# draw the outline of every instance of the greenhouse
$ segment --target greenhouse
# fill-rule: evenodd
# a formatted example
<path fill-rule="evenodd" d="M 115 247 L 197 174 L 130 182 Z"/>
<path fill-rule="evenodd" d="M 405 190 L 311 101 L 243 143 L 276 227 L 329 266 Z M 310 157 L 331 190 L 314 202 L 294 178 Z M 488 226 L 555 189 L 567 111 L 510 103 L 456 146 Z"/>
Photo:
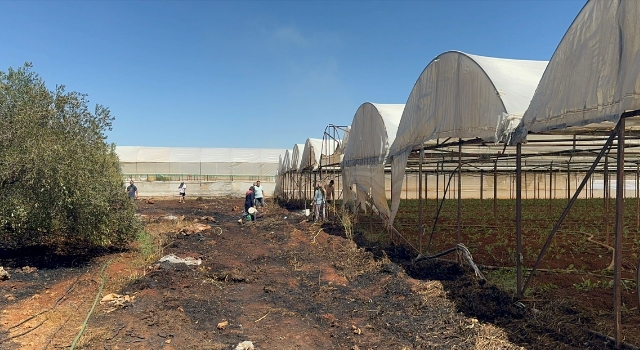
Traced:
<path fill-rule="evenodd" d="M 169 196 L 177 194 L 177 185 L 183 180 L 189 188 L 189 194 L 195 196 L 238 196 L 243 195 L 247 188 L 256 181 L 260 180 L 269 196 L 274 190 L 280 156 L 285 152 L 280 149 L 222 148 L 143 147 L 138 146 L 117 146 L 116 149 L 125 181 L 134 180 L 142 196 Z"/>
<path fill-rule="evenodd" d="M 520 297 L 535 285 L 543 284 L 549 276 L 535 273 L 542 268 L 549 270 L 566 268 L 563 252 L 568 250 L 584 271 L 603 269 L 613 274 L 615 320 L 613 333 L 617 345 L 621 340 L 621 278 L 630 279 L 628 266 L 637 266 L 640 249 L 638 235 L 631 241 L 625 238 L 631 228 L 640 233 L 640 61 L 640 4 L 636 1 L 600 1 L 590 0 L 584 7 L 567 31 L 549 62 L 486 57 L 455 51 L 445 52 L 433 59 L 419 76 L 404 105 L 361 104 L 352 120 L 339 173 L 330 178 L 342 178 L 343 194 L 353 189 L 362 209 L 372 209 L 359 219 L 368 221 L 368 234 L 380 238 L 374 231 L 386 231 L 394 243 L 407 246 L 419 260 L 464 242 L 483 265 L 512 265 L 516 271 L 515 293 Z M 316 154 L 315 161 L 302 167 L 306 174 L 326 183 L 326 172 L 335 170 L 335 166 L 321 162 Z M 613 254 L 601 253 L 598 258 L 586 257 L 585 251 L 606 247 Z M 633 209 L 624 211 L 626 197 Z M 282 177 L 292 172 L 283 168 Z M 478 233 L 476 227 L 482 227 L 485 233 Z"/>
<path fill-rule="evenodd" d="M 427 66 L 418 79 L 410 94 L 403 113 L 395 140 L 388 151 L 392 166 L 392 207 L 390 219 L 392 225 L 398 207 L 407 160 L 411 151 L 428 141 L 451 138 L 460 139 L 466 138 L 488 142 L 497 141 L 508 141 L 528 106 L 548 62 L 504 59 L 471 55 L 453 51 L 444 53 L 437 57 Z"/>
<path fill-rule="evenodd" d="M 349 193 L 350 190 L 357 191 L 357 196 L 361 201 L 369 197 L 372 203 L 382 215 L 389 218 L 389 210 L 387 202 L 385 168 L 386 159 L 389 147 L 393 142 L 404 107 L 402 104 L 386 104 L 364 103 L 358 108 L 352 122 L 349 138 L 352 142 L 347 144 L 342 165 L 342 175 L 343 193 Z"/>

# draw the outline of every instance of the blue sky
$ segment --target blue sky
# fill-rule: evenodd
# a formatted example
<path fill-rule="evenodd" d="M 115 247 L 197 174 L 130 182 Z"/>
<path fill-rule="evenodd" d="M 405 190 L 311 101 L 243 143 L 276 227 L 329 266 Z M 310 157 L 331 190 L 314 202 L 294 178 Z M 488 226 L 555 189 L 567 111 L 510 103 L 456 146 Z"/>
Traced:
<path fill-rule="evenodd" d="M 419 74 L 435 56 L 451 49 L 478 55 L 519 59 L 548 60 L 586 0 L 514 0 L 332 1 L 263 1 L 0 1 L 0 70 L 17 67 L 28 61 L 51 88 L 58 84 L 65 84 L 68 90 L 89 94 L 90 103 L 108 106 L 116 119 L 107 141 L 119 145 L 206 147 L 291 148 L 309 138 L 321 138 L 327 124 L 349 125 L 358 107 L 364 102 L 405 103 Z"/>

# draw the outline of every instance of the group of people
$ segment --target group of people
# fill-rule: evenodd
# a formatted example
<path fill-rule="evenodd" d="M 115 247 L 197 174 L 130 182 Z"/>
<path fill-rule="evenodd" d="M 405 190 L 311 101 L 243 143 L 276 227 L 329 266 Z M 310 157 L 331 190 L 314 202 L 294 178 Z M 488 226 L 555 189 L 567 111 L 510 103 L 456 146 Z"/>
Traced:
<path fill-rule="evenodd" d="M 335 193 L 334 180 L 331 180 L 325 187 L 320 183 L 316 183 L 314 194 L 311 204 L 314 209 L 314 222 L 326 219 L 326 204 L 335 200 Z M 251 221 L 255 221 L 258 205 L 265 209 L 265 197 L 263 188 L 259 180 L 253 184 L 245 194 L 244 212 L 251 217 Z M 138 199 L 138 191 L 132 179 L 126 189 L 129 198 L 134 199 Z M 186 190 L 187 185 L 183 182 L 178 186 L 179 194 L 179 203 L 185 203 Z"/>
<path fill-rule="evenodd" d="M 135 187 L 134 181 L 130 180 L 129 186 L 127 186 L 125 191 L 130 199 L 138 199 L 138 190 L 136 185 Z M 178 186 L 179 194 L 179 203 L 185 203 L 186 190 L 187 186 L 184 182 L 180 182 L 182 183 Z"/>
<path fill-rule="evenodd" d="M 311 204 L 314 208 L 314 222 L 322 220 L 326 220 L 326 204 L 332 202 L 335 198 L 335 193 L 334 180 L 330 180 L 329 184 L 324 187 L 320 183 L 316 183 L 314 194 Z"/>
<path fill-rule="evenodd" d="M 255 221 L 257 209 L 258 206 L 265 208 L 265 198 L 263 189 L 260 181 L 256 181 L 249 189 L 245 194 L 245 202 L 244 206 L 245 212 L 251 219 L 251 221 Z M 253 210 L 250 209 L 253 208 Z"/>
<path fill-rule="evenodd" d="M 246 193 L 245 200 L 245 212 L 248 212 L 249 207 L 255 207 L 260 206 L 265 207 L 265 197 L 263 188 L 260 181 L 256 181 L 249 189 Z M 134 199 L 138 199 L 138 190 L 133 180 L 130 180 L 129 184 L 126 188 L 126 192 L 129 198 Z M 185 203 L 186 189 L 187 185 L 182 181 L 178 187 L 179 203 Z"/>

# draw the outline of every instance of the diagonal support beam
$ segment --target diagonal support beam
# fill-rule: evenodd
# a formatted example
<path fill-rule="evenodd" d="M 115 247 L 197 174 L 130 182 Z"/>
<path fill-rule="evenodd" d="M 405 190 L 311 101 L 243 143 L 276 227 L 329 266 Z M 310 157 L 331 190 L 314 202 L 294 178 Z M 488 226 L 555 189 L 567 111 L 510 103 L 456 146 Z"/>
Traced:
<path fill-rule="evenodd" d="M 610 135 L 605 144 L 600 151 L 581 183 L 564 210 L 552 230 L 548 236 L 546 241 L 540 252 L 536 261 L 524 285 L 520 294 L 523 295 L 527 289 L 554 236 L 557 232 L 584 187 L 602 158 L 612 144 L 617 134 L 617 127 Z"/>

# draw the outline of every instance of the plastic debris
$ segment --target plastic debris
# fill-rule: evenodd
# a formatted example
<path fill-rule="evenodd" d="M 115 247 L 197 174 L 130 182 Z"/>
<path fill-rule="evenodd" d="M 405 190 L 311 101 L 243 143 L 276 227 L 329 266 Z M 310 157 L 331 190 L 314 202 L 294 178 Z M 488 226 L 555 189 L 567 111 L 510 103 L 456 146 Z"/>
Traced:
<path fill-rule="evenodd" d="M 0 281 L 5 280 L 6 280 L 10 279 L 10 275 L 4 268 L 0 266 Z"/>
<path fill-rule="evenodd" d="M 123 308 L 131 304 L 134 300 L 136 296 L 122 295 L 111 293 L 106 295 L 101 299 L 100 304 L 109 304 L 109 308 L 104 310 L 105 313 L 109 313 L 118 309 Z"/>
<path fill-rule="evenodd" d="M 210 225 L 200 224 L 201 223 L 197 223 L 185 228 L 183 228 L 178 232 L 184 235 L 188 235 L 202 232 L 203 231 L 208 229 L 212 229 Z"/>
<path fill-rule="evenodd" d="M 255 350 L 253 343 L 250 341 L 244 341 L 240 343 L 235 347 L 235 350 Z"/>
<path fill-rule="evenodd" d="M 173 254 L 170 254 L 163 257 L 158 261 L 160 262 L 179 263 L 183 263 L 187 265 L 201 265 L 202 261 L 201 259 L 196 259 L 192 257 L 180 258 Z"/>

